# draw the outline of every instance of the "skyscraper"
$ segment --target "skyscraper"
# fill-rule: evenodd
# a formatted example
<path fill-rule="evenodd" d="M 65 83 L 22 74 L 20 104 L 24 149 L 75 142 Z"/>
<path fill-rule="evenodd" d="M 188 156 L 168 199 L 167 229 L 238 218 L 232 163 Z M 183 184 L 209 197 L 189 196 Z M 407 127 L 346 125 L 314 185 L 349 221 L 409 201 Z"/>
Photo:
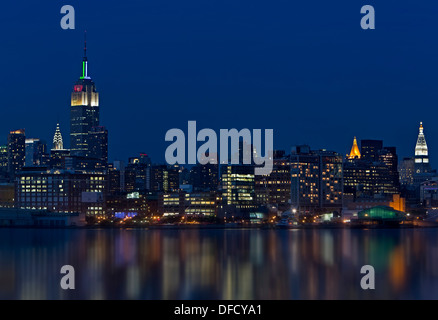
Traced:
<path fill-rule="evenodd" d="M 25 139 L 25 166 L 37 166 L 44 165 L 46 161 L 46 151 L 47 147 L 45 141 L 43 141 L 37 138 L 32 138 L 30 139 Z"/>
<path fill-rule="evenodd" d="M 99 96 L 94 83 L 88 74 L 88 61 L 86 53 L 86 42 L 85 40 L 84 55 L 82 63 L 82 74 L 75 84 L 71 96 L 70 143 L 71 155 L 75 156 L 88 157 L 93 156 L 89 144 L 93 144 L 91 132 L 93 127 L 99 126 Z"/>
<path fill-rule="evenodd" d="M 306 144 L 302 146 L 296 146 L 290 156 L 291 172 L 291 205 L 295 208 L 302 214 L 308 213 L 312 214 L 317 213 L 324 213 L 335 212 L 340 213 L 342 207 L 343 187 L 343 175 L 342 156 L 336 152 L 324 150 L 313 151 Z"/>
<path fill-rule="evenodd" d="M 64 149 L 63 140 L 60 129 L 59 124 L 59 122 L 56 127 L 56 128 L 53 140 L 53 148 L 51 149 L 50 156 L 50 166 L 54 168 L 64 168 L 65 166 L 65 158 L 69 156 L 70 156 L 70 150 Z"/>
<path fill-rule="evenodd" d="M 219 215 L 220 218 L 235 219 L 235 218 L 242 219 L 250 219 L 252 213 L 254 213 L 257 207 L 255 191 L 254 172 L 255 167 L 252 165 L 244 165 L 240 164 L 234 165 L 221 165 L 220 170 L 221 176 L 222 198 Z"/>
<path fill-rule="evenodd" d="M 89 133 L 89 156 L 97 159 L 101 160 L 106 163 L 108 162 L 108 132 L 106 128 L 102 126 L 96 126 L 92 127 Z"/>
<path fill-rule="evenodd" d="M 62 150 L 64 149 L 63 145 L 63 141 L 59 125 L 59 123 L 58 122 L 55 133 L 53 140 L 53 149 L 51 150 Z"/>
<path fill-rule="evenodd" d="M 398 171 L 398 159 L 395 147 L 383 147 L 383 140 L 361 140 L 361 157 L 347 157 L 345 162 L 343 171 L 344 175 L 344 194 L 350 195 L 355 198 L 363 196 L 370 197 L 377 195 L 389 195 L 398 194 L 400 187 Z M 355 148 L 354 143 L 352 149 Z"/>
<path fill-rule="evenodd" d="M 11 131 L 8 136 L 8 171 L 10 178 L 14 178 L 16 173 L 21 170 L 25 163 L 25 129 L 18 129 L 20 130 Z"/>
<path fill-rule="evenodd" d="M 3 145 L 1 146 L 0 147 L 0 180 L 3 179 L 5 179 L 7 177 L 8 169 L 8 147 L 7 145 Z"/>
<path fill-rule="evenodd" d="M 417 142 L 415 148 L 415 173 L 419 174 L 426 173 L 430 172 L 431 170 L 430 163 L 429 165 L 428 149 L 426 141 L 424 134 L 424 130 L 422 124 L 422 122 L 420 122 L 419 133 L 417 138 Z"/>

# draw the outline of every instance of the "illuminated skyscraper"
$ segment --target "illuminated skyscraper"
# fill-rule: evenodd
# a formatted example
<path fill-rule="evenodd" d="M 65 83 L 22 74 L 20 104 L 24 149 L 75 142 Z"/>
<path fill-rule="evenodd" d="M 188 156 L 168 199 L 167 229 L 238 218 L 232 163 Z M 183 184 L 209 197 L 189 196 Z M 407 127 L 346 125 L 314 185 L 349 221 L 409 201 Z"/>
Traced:
<path fill-rule="evenodd" d="M 398 158 L 395 147 L 383 147 L 383 140 L 361 140 L 361 154 L 360 158 L 356 157 L 355 158 L 347 157 L 343 167 L 344 189 L 344 194 L 353 196 L 354 198 L 363 197 L 372 197 L 375 195 L 391 195 L 399 193 L 400 186 L 398 170 Z"/>
<path fill-rule="evenodd" d="M 70 135 L 70 143 L 71 155 L 86 157 L 92 156 L 90 148 L 90 143 L 92 143 L 90 135 L 93 127 L 99 126 L 99 96 L 94 83 L 88 74 L 88 62 L 86 52 L 86 42 L 85 40 L 84 55 L 82 63 L 82 74 L 74 86 L 71 96 L 71 112 Z"/>
<path fill-rule="evenodd" d="M 415 156 L 414 160 L 415 164 L 415 173 L 419 174 L 426 173 L 430 172 L 431 170 L 429 162 L 428 151 L 428 149 L 423 130 L 422 122 L 420 122 L 419 132 L 416 145 L 415 148 Z"/>
<path fill-rule="evenodd" d="M 252 165 L 243 165 L 240 164 L 236 165 L 221 165 L 220 171 L 221 175 L 222 199 L 219 215 L 220 218 L 235 219 L 251 219 L 251 213 L 255 212 L 257 207 L 255 191 L 254 173 L 255 167 Z"/>
<path fill-rule="evenodd" d="M 339 213 L 342 207 L 343 187 L 343 175 L 342 156 L 336 152 L 324 150 L 310 150 L 310 147 L 306 145 L 296 146 L 292 152 L 290 158 L 291 170 L 291 205 L 295 208 L 302 214 L 311 213 Z"/>
<path fill-rule="evenodd" d="M 58 122 L 55 133 L 53 140 L 53 149 L 51 150 L 62 150 L 64 149 L 63 145 L 63 141 L 59 126 L 59 124 Z"/>

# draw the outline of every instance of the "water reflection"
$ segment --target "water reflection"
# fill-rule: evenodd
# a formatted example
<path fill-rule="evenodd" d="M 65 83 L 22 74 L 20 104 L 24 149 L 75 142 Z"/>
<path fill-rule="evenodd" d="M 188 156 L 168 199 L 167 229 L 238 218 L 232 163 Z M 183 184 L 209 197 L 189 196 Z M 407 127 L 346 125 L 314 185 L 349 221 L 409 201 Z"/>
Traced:
<path fill-rule="evenodd" d="M 301 230 L 63 230 L 38 229 L 0 229 L 0 298 L 5 299 L 254 299 L 438 299 L 438 229 L 351 230 L 347 229 Z M 76 271 L 76 290 L 62 290 L 59 285 L 61 265 L 72 264 Z M 361 277 L 360 268 L 366 264 L 374 265 L 376 273 L 376 290 L 362 290 L 359 285 Z"/>

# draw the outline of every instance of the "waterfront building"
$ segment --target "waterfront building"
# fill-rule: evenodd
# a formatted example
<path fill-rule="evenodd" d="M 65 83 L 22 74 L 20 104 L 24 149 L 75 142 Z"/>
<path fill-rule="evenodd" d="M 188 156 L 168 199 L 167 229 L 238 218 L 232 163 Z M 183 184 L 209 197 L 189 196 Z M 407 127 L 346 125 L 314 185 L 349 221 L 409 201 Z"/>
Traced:
<path fill-rule="evenodd" d="M 217 213 L 217 208 L 218 200 L 216 191 L 202 192 L 190 192 L 180 191 L 173 193 L 161 193 L 159 196 L 159 207 L 158 207 L 160 216 L 168 217 L 177 216 L 191 218 L 214 217 Z"/>
<path fill-rule="evenodd" d="M 141 192 L 136 191 L 127 193 L 126 192 L 109 194 L 106 198 L 107 217 L 113 218 L 136 217 L 142 218 L 145 217 L 151 217 L 159 215 L 158 208 L 158 197 L 156 193 L 146 192 Z"/>
<path fill-rule="evenodd" d="M 290 156 L 291 172 L 291 206 L 301 214 L 317 214 L 333 212 L 333 213 L 340 214 L 342 208 L 343 188 L 343 175 L 342 156 L 336 152 L 324 150 L 314 151 L 307 145 L 295 146 Z"/>
<path fill-rule="evenodd" d="M 406 213 L 401 211 L 395 210 L 393 208 L 385 206 L 377 206 L 371 208 L 360 211 L 357 218 L 359 222 L 367 224 L 382 224 L 399 223 L 406 220 Z"/>
<path fill-rule="evenodd" d="M 11 208 L 15 206 L 15 187 L 14 183 L 10 183 L 4 182 L 0 184 L 0 208 Z"/>
<path fill-rule="evenodd" d="M 82 213 L 89 217 L 95 217 L 102 218 L 105 214 L 104 202 L 105 190 L 105 174 L 96 172 L 88 173 L 76 172 L 72 170 L 49 169 L 41 167 L 25 168 L 17 174 L 16 179 L 16 197 L 15 202 L 17 208 L 33 210 L 47 210 L 51 212 L 66 213 Z"/>
<path fill-rule="evenodd" d="M 255 184 L 254 165 L 232 164 L 234 165 L 226 164 L 221 165 L 221 184 L 222 198 L 220 208 L 218 215 L 220 218 L 233 219 L 242 219 L 249 220 L 251 216 L 251 213 L 255 212 L 257 206 L 255 194 Z"/>
<path fill-rule="evenodd" d="M 47 210 L 34 210 L 11 208 L 0 208 L 0 226 L 19 226 L 54 227 L 60 227 L 85 226 L 85 218 L 83 214 L 77 213 L 63 213 L 51 212 Z"/>
<path fill-rule="evenodd" d="M 256 201 L 258 205 L 273 205 L 281 211 L 285 211 L 290 209 L 291 187 L 291 169 L 290 156 L 285 154 L 285 150 L 277 150 L 273 152 L 273 165 L 272 172 L 268 175 L 255 175 L 255 187 Z"/>

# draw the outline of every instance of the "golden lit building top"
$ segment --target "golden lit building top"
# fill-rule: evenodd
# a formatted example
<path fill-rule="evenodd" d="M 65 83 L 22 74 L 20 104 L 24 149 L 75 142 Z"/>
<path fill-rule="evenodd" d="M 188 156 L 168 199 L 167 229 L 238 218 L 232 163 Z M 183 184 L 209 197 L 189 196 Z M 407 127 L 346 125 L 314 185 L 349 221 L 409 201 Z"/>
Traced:
<path fill-rule="evenodd" d="M 24 135 L 25 133 L 25 129 L 17 129 L 19 130 L 10 131 L 10 134 L 20 134 Z"/>
<path fill-rule="evenodd" d="M 353 144 L 349 155 L 348 156 L 349 159 L 353 159 L 356 158 L 360 159 L 361 155 L 358 147 L 356 137 L 354 137 Z"/>

